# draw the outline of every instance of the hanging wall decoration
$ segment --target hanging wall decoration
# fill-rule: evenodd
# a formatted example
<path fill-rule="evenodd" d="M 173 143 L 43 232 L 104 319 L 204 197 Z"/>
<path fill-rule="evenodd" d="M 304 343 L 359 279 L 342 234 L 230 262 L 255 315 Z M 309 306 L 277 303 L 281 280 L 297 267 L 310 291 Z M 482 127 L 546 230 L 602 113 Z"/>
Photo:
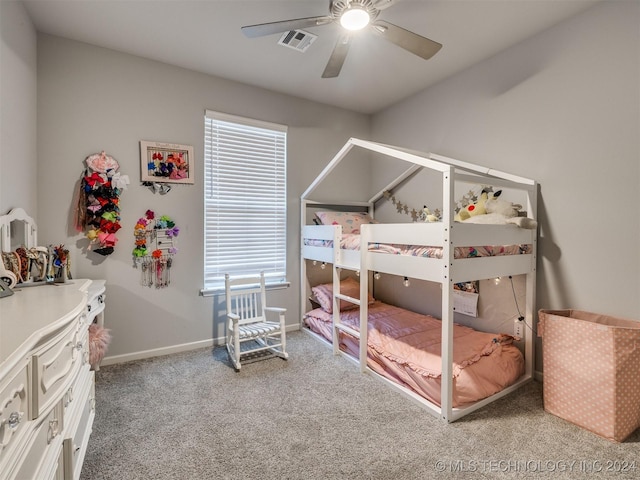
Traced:
<path fill-rule="evenodd" d="M 149 182 L 194 184 L 194 155 L 192 146 L 160 142 L 140 141 L 141 159 L 141 182 Z"/>
<path fill-rule="evenodd" d="M 128 187 L 129 177 L 118 172 L 119 163 L 103 151 L 99 154 L 93 154 L 85 159 L 86 167 L 81 181 L 76 212 L 76 230 L 85 231 L 85 235 L 89 241 L 88 249 L 105 256 L 112 254 L 117 241 L 116 233 L 120 228 L 120 215 L 119 198 L 122 191 Z"/>
<path fill-rule="evenodd" d="M 134 264 L 135 268 L 141 267 L 141 285 L 150 287 L 155 284 L 156 288 L 163 288 L 170 285 L 170 273 L 174 256 L 177 252 L 176 239 L 179 233 L 179 229 L 169 216 L 156 217 L 152 210 L 147 210 L 145 217 L 140 218 L 134 228 L 135 246 L 133 250 Z"/>

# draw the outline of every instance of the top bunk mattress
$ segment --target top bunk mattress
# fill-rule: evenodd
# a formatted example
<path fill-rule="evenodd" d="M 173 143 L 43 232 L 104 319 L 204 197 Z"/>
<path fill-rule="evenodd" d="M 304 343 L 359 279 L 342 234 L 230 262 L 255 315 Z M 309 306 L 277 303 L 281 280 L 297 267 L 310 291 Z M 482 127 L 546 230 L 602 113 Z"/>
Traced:
<path fill-rule="evenodd" d="M 509 255 L 530 254 L 532 251 L 532 244 L 521 244 L 517 245 L 468 246 L 460 247 L 455 247 L 454 257 L 458 259 L 465 258 L 500 256 Z M 375 243 L 369 243 L 368 248 L 369 251 L 390 254 L 442 259 L 442 247 L 418 245 L 410 245 Z M 342 234 L 339 248 L 349 250 L 360 250 L 360 235 L 356 233 Z M 320 239 L 304 238 L 304 245 L 318 247 L 333 248 L 333 241 Z"/>

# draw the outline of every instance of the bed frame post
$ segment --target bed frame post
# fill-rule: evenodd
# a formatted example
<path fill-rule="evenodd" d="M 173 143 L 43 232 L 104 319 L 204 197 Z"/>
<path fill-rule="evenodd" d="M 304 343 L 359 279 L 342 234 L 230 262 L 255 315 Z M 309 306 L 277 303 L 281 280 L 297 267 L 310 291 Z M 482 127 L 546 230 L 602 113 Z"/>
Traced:
<path fill-rule="evenodd" d="M 529 331 L 525 330 L 525 373 L 527 377 L 533 378 L 535 366 L 535 338 L 534 329 L 536 296 L 537 246 L 538 234 L 533 235 L 532 254 L 532 263 L 530 272 L 526 276 L 526 294 L 525 317 L 525 324 L 530 327 Z M 529 217 L 537 219 L 537 182 L 534 182 L 533 187 L 527 190 L 527 210 Z"/>
<path fill-rule="evenodd" d="M 333 249 L 332 280 L 333 294 L 333 307 L 332 305 L 333 324 L 332 331 L 333 329 L 332 342 L 334 355 L 339 355 L 340 351 L 339 344 L 340 332 L 336 326 L 341 323 L 340 316 L 340 306 L 341 300 L 337 297 L 340 293 L 340 273 L 338 265 L 341 263 L 341 254 L 340 243 L 342 236 L 342 229 L 339 225 L 334 228 Z"/>
<path fill-rule="evenodd" d="M 369 235 L 369 225 L 361 225 L 360 262 L 360 290 L 359 297 L 360 302 L 359 309 L 360 307 L 359 329 L 360 333 L 359 344 L 359 354 L 360 370 L 364 373 L 367 369 L 368 347 L 368 271 L 367 266 L 369 265 L 368 256 Z"/>
<path fill-rule="evenodd" d="M 300 255 L 300 294 L 299 315 L 300 329 L 304 328 L 304 316 L 306 309 L 306 302 L 308 279 L 307 275 L 306 262 L 307 262 L 303 255 Z M 300 230 L 301 232 L 306 224 L 307 202 L 305 199 L 301 199 L 300 210 Z M 304 236 L 300 235 L 300 252 L 304 252 Z"/>
<path fill-rule="evenodd" d="M 453 292 L 453 282 L 451 271 L 453 265 L 454 253 L 451 238 L 454 214 L 454 182 L 452 177 L 454 172 L 450 166 L 442 175 L 443 207 L 443 220 L 442 224 L 443 230 L 442 273 L 442 334 L 441 343 L 442 347 L 441 356 L 442 367 L 441 382 L 441 417 L 447 421 L 452 421 L 453 385 Z"/>

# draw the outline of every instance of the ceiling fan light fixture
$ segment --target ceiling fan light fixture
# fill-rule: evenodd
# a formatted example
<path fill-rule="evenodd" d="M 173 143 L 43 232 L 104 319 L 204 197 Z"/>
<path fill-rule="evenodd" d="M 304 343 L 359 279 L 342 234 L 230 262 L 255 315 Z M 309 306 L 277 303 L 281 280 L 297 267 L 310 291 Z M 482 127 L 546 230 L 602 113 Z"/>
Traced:
<path fill-rule="evenodd" d="M 340 18 L 340 23 L 345 29 L 353 31 L 361 30 L 369 24 L 371 17 L 367 11 L 359 6 L 351 6 L 343 12 Z"/>

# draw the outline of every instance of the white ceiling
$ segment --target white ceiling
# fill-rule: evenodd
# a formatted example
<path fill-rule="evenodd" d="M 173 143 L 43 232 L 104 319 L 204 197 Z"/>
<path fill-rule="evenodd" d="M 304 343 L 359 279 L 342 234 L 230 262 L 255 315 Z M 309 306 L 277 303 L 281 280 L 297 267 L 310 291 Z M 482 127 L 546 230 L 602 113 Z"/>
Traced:
<path fill-rule="evenodd" d="M 361 32 L 353 43 L 339 77 L 322 80 L 321 75 L 335 44 L 340 26 L 334 24 L 306 29 L 319 37 L 305 53 L 277 45 L 280 34 L 250 39 L 241 34 L 240 26 L 305 17 L 328 15 L 329 0 L 22 0 L 38 31 L 132 54 L 256 86 L 364 113 L 374 113 L 499 52 L 593 5 L 596 0 L 403 0 L 382 11 L 379 18 L 439 42 L 444 46 L 434 57 L 426 61 L 366 31 Z"/>

